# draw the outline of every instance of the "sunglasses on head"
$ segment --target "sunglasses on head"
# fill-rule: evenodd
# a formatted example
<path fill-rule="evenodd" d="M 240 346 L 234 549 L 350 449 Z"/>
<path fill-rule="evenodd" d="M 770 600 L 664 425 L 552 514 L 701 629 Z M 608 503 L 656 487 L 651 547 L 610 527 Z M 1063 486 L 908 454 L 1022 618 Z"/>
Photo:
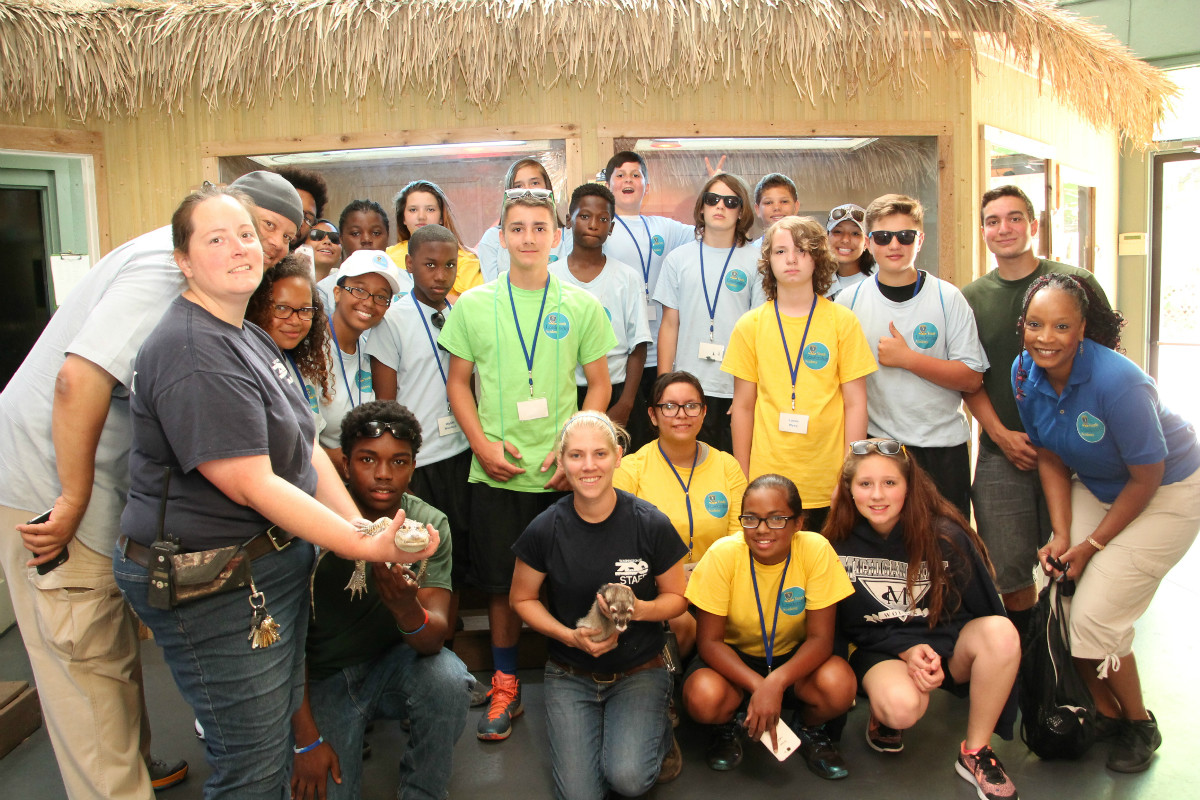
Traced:
<path fill-rule="evenodd" d="M 400 422 L 387 422 L 376 420 L 372 420 L 363 424 L 360 435 L 361 437 L 374 438 L 378 438 L 382 436 L 384 432 L 388 432 L 394 437 L 398 439 L 403 439 L 410 434 Z"/>
<path fill-rule="evenodd" d="M 723 202 L 726 208 L 732 210 L 739 209 L 742 204 L 742 199 L 736 195 L 722 195 L 711 192 L 705 192 L 703 196 L 703 203 L 707 206 L 714 207 Z"/>
<path fill-rule="evenodd" d="M 908 246 L 914 244 L 920 232 L 909 229 L 908 230 L 892 231 L 880 230 L 871 232 L 869 236 L 877 246 L 883 246 L 889 245 L 894 237 L 901 245 Z"/>
<path fill-rule="evenodd" d="M 850 452 L 855 455 L 866 455 L 874 451 L 882 455 L 897 455 L 903 453 L 907 456 L 904 446 L 896 440 L 888 439 L 879 439 L 877 440 L 863 440 L 855 441 L 850 444 Z"/>
<path fill-rule="evenodd" d="M 332 244 L 336 245 L 340 244 L 340 235 L 336 232 L 332 232 L 314 228 L 310 230 L 308 238 L 313 241 L 319 241 L 328 238 Z"/>
<path fill-rule="evenodd" d="M 839 206 L 831 211 L 830 216 L 832 220 L 838 221 L 849 218 L 859 223 L 865 222 L 865 212 L 860 208 L 849 206 Z"/>
<path fill-rule="evenodd" d="M 540 199 L 552 198 L 553 193 L 550 189 L 536 188 L 513 188 L 511 189 L 506 189 L 504 193 L 507 200 L 514 200 L 529 197 Z"/>

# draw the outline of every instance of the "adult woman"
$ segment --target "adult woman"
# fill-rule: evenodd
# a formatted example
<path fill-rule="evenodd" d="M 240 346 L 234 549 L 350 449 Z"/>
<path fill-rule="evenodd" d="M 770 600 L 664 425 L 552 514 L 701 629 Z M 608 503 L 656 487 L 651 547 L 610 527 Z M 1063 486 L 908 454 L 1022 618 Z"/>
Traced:
<path fill-rule="evenodd" d="M 319 219 L 313 226 L 308 235 L 308 241 L 313 251 L 315 278 L 318 282 L 324 279 L 340 266 L 342 259 L 341 239 L 336 226 L 328 219 Z"/>
<path fill-rule="evenodd" d="M 548 637 L 549 658 L 545 671 L 545 697 L 556 797 L 568 800 L 601 800 L 611 791 L 627 796 L 641 796 L 656 782 L 675 777 L 682 763 L 666 712 L 672 683 L 660 653 L 664 643 L 661 622 L 684 611 L 682 560 L 686 550 L 666 518 L 649 503 L 613 488 L 613 475 L 621 459 L 618 428 L 600 412 L 586 411 L 573 414 L 561 431 L 556 457 L 573 491 L 534 519 L 513 547 L 517 557 L 510 597 L 514 609 L 527 624 Z M 634 591 L 633 617 L 626 630 L 597 642 L 590 637 L 600 631 L 576 625 L 598 596 L 598 589 L 608 583 L 621 583 Z M 545 583 L 548 607 L 538 598 Z"/>
<path fill-rule="evenodd" d="M 1161 405 L 1152 381 L 1137 366 L 1114 350 L 1119 344 L 1120 317 L 1071 276 L 1052 273 L 1035 280 L 1027 292 L 1021 321 L 1025 350 L 1013 364 L 1013 383 L 1021 420 L 1037 453 L 1039 472 L 1054 532 L 1052 540 L 1038 551 L 1045 573 L 1078 582 L 1069 610 L 1072 655 L 1095 700 L 1103 733 L 1117 732 L 1106 766 L 1121 773 L 1145 770 L 1162 740 L 1154 716 L 1145 708 L 1132 644 L 1134 622 L 1144 613 L 1163 576 L 1185 554 L 1200 528 L 1200 451 L 1193 426 Z"/>
<path fill-rule="evenodd" d="M 866 247 L 867 241 L 865 223 L 866 213 L 864 208 L 852 203 L 845 203 L 831 210 L 826 226 L 832 252 L 837 262 L 837 270 L 832 277 L 832 282 L 825 294 L 831 299 L 845 289 L 855 285 L 874 273 L 876 265 L 875 259 Z"/>
<path fill-rule="evenodd" d="M 954 505 L 938 494 L 930 478 L 894 439 L 853 441 L 841 471 L 837 498 L 822 532 L 834 546 L 853 584 L 854 594 L 839 603 L 837 615 L 838 636 L 857 647 L 849 661 L 871 706 L 866 734 L 869 745 L 878 752 L 897 753 L 903 749 L 902 732 L 923 717 L 933 688 L 960 690 L 969 682 L 970 701 L 966 737 L 959 748 L 956 772 L 975 785 L 980 798 L 1013 798 L 1017 793 L 989 744 L 994 728 L 1008 736 L 1010 697 L 1020 658 L 1020 640 L 1000 603 L 983 543 Z"/>
<path fill-rule="evenodd" d="M 290 713 L 300 700 L 296 689 L 302 685 L 308 577 L 315 543 L 351 558 L 405 563 L 432 555 L 437 536 L 422 553 L 408 555 L 394 546 L 395 523 L 377 537 L 363 538 L 352 523 L 358 513 L 323 451 L 314 447 L 314 419 L 266 332 L 242 321 L 247 301 L 261 281 L 263 258 L 250 208 L 240 193 L 211 185 L 188 196 L 174 214 L 172 224 L 175 259 L 188 284 L 138 353 L 136 391 L 132 393 L 131 487 L 113 560 L 114 578 L 140 618 L 150 627 L 178 686 L 206 731 L 207 756 L 213 770 L 205 788 L 205 797 L 278 798 L 286 794 Z M 239 545 L 252 573 L 250 586 L 179 602 L 148 578 L 153 543 L 173 537 L 180 551 L 207 563 L 213 549 Z M 279 640 L 271 642 L 274 622 Z"/>
<path fill-rule="evenodd" d="M 449 298 L 452 303 L 465 291 L 483 282 L 478 257 L 461 245 L 462 239 L 456 227 L 449 201 L 442 189 L 437 184 L 424 180 L 418 180 L 408 183 L 395 197 L 395 210 L 398 232 L 398 243 L 386 249 L 387 254 L 401 271 L 405 271 L 408 242 L 414 230 L 429 224 L 439 224 L 451 231 L 460 242 L 457 258 L 457 273 Z"/>
<path fill-rule="evenodd" d="M 696 440 L 707 411 L 698 378 L 686 372 L 673 372 L 658 377 L 654 385 L 648 410 L 650 423 L 658 432 L 658 438 L 622 460 L 614 478 L 614 486 L 651 502 L 668 517 L 687 549 L 684 571 L 688 576 L 712 543 L 727 535 L 740 532 L 741 499 L 747 480 L 733 456 Z M 695 643 L 696 621 L 687 611 L 669 621 L 683 656 L 690 654 Z"/>
<path fill-rule="evenodd" d="M 507 171 L 503 189 L 540 189 L 553 192 L 553 183 L 544 165 L 535 158 L 525 157 L 514 162 Z M 495 225 L 485 231 L 476 247 L 483 279 L 488 282 L 509 269 L 509 252 L 499 243 L 499 226 Z M 550 263 L 566 258 L 573 248 L 573 231 L 560 220 L 559 225 L 562 235 L 559 245 L 552 249 Z"/>
<path fill-rule="evenodd" d="M 741 761 L 740 726 L 731 720 L 749 694 L 744 725 L 752 738 L 768 735 L 774 744 L 784 702 L 795 708 L 792 726 L 801 738 L 801 752 L 810 770 L 824 779 L 841 779 L 849 772 L 822 725 L 847 712 L 853 703 L 856 687 L 855 676 L 844 659 L 832 656 L 837 602 L 853 592 L 830 544 L 818 534 L 805 531 L 802 502 L 794 482 L 776 473 L 757 477 L 745 490 L 739 520 L 744 532 L 742 537 L 728 537 L 715 544 L 697 566 L 685 596 L 699 609 L 698 656 L 689 669 L 682 694 L 690 715 L 697 721 L 718 726 L 706 757 L 711 768 L 729 770 Z M 781 610 L 784 625 L 778 628 Z"/>

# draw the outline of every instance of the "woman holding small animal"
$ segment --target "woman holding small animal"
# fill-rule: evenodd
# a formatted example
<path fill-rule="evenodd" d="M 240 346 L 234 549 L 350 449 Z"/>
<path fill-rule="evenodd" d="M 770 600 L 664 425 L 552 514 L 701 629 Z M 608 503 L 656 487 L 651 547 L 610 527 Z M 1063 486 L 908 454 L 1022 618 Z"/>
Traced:
<path fill-rule="evenodd" d="M 667 518 L 650 504 L 613 487 L 613 475 L 621 459 L 625 433 L 600 412 L 586 411 L 573 414 L 560 433 L 557 457 L 573 492 L 536 517 L 514 545 L 517 560 L 509 599 L 514 609 L 532 628 L 548 637 L 549 658 L 545 671 L 545 699 L 556 796 L 562 800 L 601 800 L 611 792 L 635 797 L 678 775 L 682 760 L 667 715 L 671 681 L 661 654 L 665 642 L 661 623 L 685 610 L 683 565 L 686 549 Z M 614 616 L 600 591 L 620 607 L 624 592 L 612 589 L 611 583 L 631 588 L 634 598 L 627 628 L 595 642 L 602 630 L 579 624 L 595 604 L 597 613 Z M 547 605 L 538 598 L 543 583 L 547 588 Z"/>

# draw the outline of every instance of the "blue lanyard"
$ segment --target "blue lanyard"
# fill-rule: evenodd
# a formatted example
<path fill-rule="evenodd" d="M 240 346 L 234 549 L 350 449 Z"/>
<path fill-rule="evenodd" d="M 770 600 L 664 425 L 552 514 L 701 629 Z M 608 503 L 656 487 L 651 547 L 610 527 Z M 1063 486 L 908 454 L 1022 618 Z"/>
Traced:
<path fill-rule="evenodd" d="M 414 292 L 409 292 L 412 298 L 416 307 L 421 320 L 434 356 L 434 359 L 443 380 L 444 386 L 447 382 L 447 377 L 434 339 L 429 325 Z M 448 310 L 452 309 L 452 305 L 448 301 L 446 304 Z"/>
<path fill-rule="evenodd" d="M 506 280 L 514 322 L 522 348 L 528 372 L 528 382 L 531 399 L 534 395 L 532 371 L 538 338 L 542 324 L 542 320 L 550 283 L 550 276 L 548 275 L 546 284 L 543 290 L 543 295 L 533 336 L 532 348 L 527 348 L 524 339 L 515 306 L 510 278 L 506 276 Z"/>
<path fill-rule="evenodd" d="M 295 374 L 299 381 L 302 393 L 306 394 L 305 387 L 305 381 L 299 369 L 298 365 L 290 351 L 285 351 L 285 356 L 291 365 Z"/>
<path fill-rule="evenodd" d="M 789 370 L 791 379 L 791 410 L 795 411 L 795 388 L 798 372 L 812 319 L 815 314 L 815 309 L 817 302 L 817 297 L 815 293 L 806 324 L 801 345 L 794 365 L 791 359 L 787 341 L 782 324 L 781 317 L 778 307 L 778 300 L 776 299 L 773 304 Z"/>
<path fill-rule="evenodd" d="M 918 294 L 923 285 L 925 274 L 924 272 L 918 269 L 918 277 L 914 287 L 912 297 L 915 298 Z M 882 295 L 882 292 L 878 271 L 874 277 L 878 289 Z"/>
<path fill-rule="evenodd" d="M 729 264 L 736 247 L 736 243 L 730 249 L 719 279 L 714 297 L 710 304 L 704 268 L 704 258 L 703 254 L 704 244 L 700 241 L 700 266 L 702 285 L 706 306 L 710 319 L 710 342 L 713 341 L 715 322 L 715 314 L 720 293 Z"/>
<path fill-rule="evenodd" d="M 647 302 L 650 300 L 649 278 L 653 254 L 652 244 L 653 238 L 649 230 L 648 223 L 643 215 L 639 215 L 639 219 L 643 222 L 646 232 L 648 241 L 647 252 L 644 258 L 638 241 L 627 224 L 620 216 L 616 216 L 617 220 L 628 233 L 638 253 L 639 265 L 642 271 Z"/>
<path fill-rule="evenodd" d="M 683 490 L 688 518 L 688 560 L 691 561 L 693 548 L 693 538 L 694 524 L 692 508 L 690 502 L 690 485 L 694 477 L 699 451 L 699 443 L 697 443 L 688 480 L 685 485 L 679 473 L 665 453 L 659 440 L 658 448 L 664 460 L 670 468 L 680 486 Z M 681 407 L 677 413 L 684 413 Z"/>
<path fill-rule="evenodd" d="M 361 386 L 359 390 L 357 402 L 353 402 L 354 395 L 346 374 L 344 361 L 342 358 L 343 352 L 340 347 L 332 320 L 332 317 L 328 321 L 328 325 L 335 347 L 335 352 L 338 357 L 344 384 L 347 390 L 347 396 L 352 399 L 352 406 L 356 407 L 361 404 Z M 358 373 L 361 372 L 361 347 L 356 344 L 356 353 L 357 365 L 355 386 L 359 385 Z"/>
<path fill-rule="evenodd" d="M 786 575 L 791 558 L 791 547 L 789 543 L 788 555 L 782 572 L 776 601 L 770 638 L 767 637 L 765 622 L 755 571 L 753 554 L 748 552 L 752 577 L 752 582 L 754 589 L 768 673 L 772 669 L 773 655 L 773 649 L 780 605 L 786 579 Z"/>

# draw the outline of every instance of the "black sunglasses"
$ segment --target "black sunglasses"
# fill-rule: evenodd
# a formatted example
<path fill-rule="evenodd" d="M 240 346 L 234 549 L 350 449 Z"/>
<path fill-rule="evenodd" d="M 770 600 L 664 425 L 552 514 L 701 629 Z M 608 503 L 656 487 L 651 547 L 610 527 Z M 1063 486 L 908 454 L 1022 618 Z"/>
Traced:
<path fill-rule="evenodd" d="M 313 241 L 320 241 L 328 237 L 332 244 L 339 245 L 340 243 L 340 234 L 336 232 L 332 232 L 313 228 L 315 229 L 310 230 L 308 238 Z"/>
<path fill-rule="evenodd" d="M 399 422 L 387 422 L 376 420 L 372 420 L 363 424 L 360 435 L 361 437 L 374 438 L 378 438 L 382 436 L 384 432 L 388 432 L 394 437 L 398 439 L 407 439 L 411 434 L 411 430 L 406 430 L 403 424 Z"/>
<path fill-rule="evenodd" d="M 739 209 L 742 204 L 742 199 L 736 195 L 721 195 L 711 192 L 705 192 L 703 196 L 703 203 L 708 206 L 714 207 L 723 202 L 726 208 L 732 210 Z"/>
<path fill-rule="evenodd" d="M 869 236 L 877 246 L 889 246 L 894 236 L 901 245 L 908 246 L 914 244 L 920 232 L 910 229 L 906 230 L 894 231 L 879 230 L 870 232 Z"/>
<path fill-rule="evenodd" d="M 431 317 L 430 320 L 434 327 L 438 329 L 442 329 L 445 323 L 445 316 L 443 312 L 439 310 L 434 313 Z"/>

